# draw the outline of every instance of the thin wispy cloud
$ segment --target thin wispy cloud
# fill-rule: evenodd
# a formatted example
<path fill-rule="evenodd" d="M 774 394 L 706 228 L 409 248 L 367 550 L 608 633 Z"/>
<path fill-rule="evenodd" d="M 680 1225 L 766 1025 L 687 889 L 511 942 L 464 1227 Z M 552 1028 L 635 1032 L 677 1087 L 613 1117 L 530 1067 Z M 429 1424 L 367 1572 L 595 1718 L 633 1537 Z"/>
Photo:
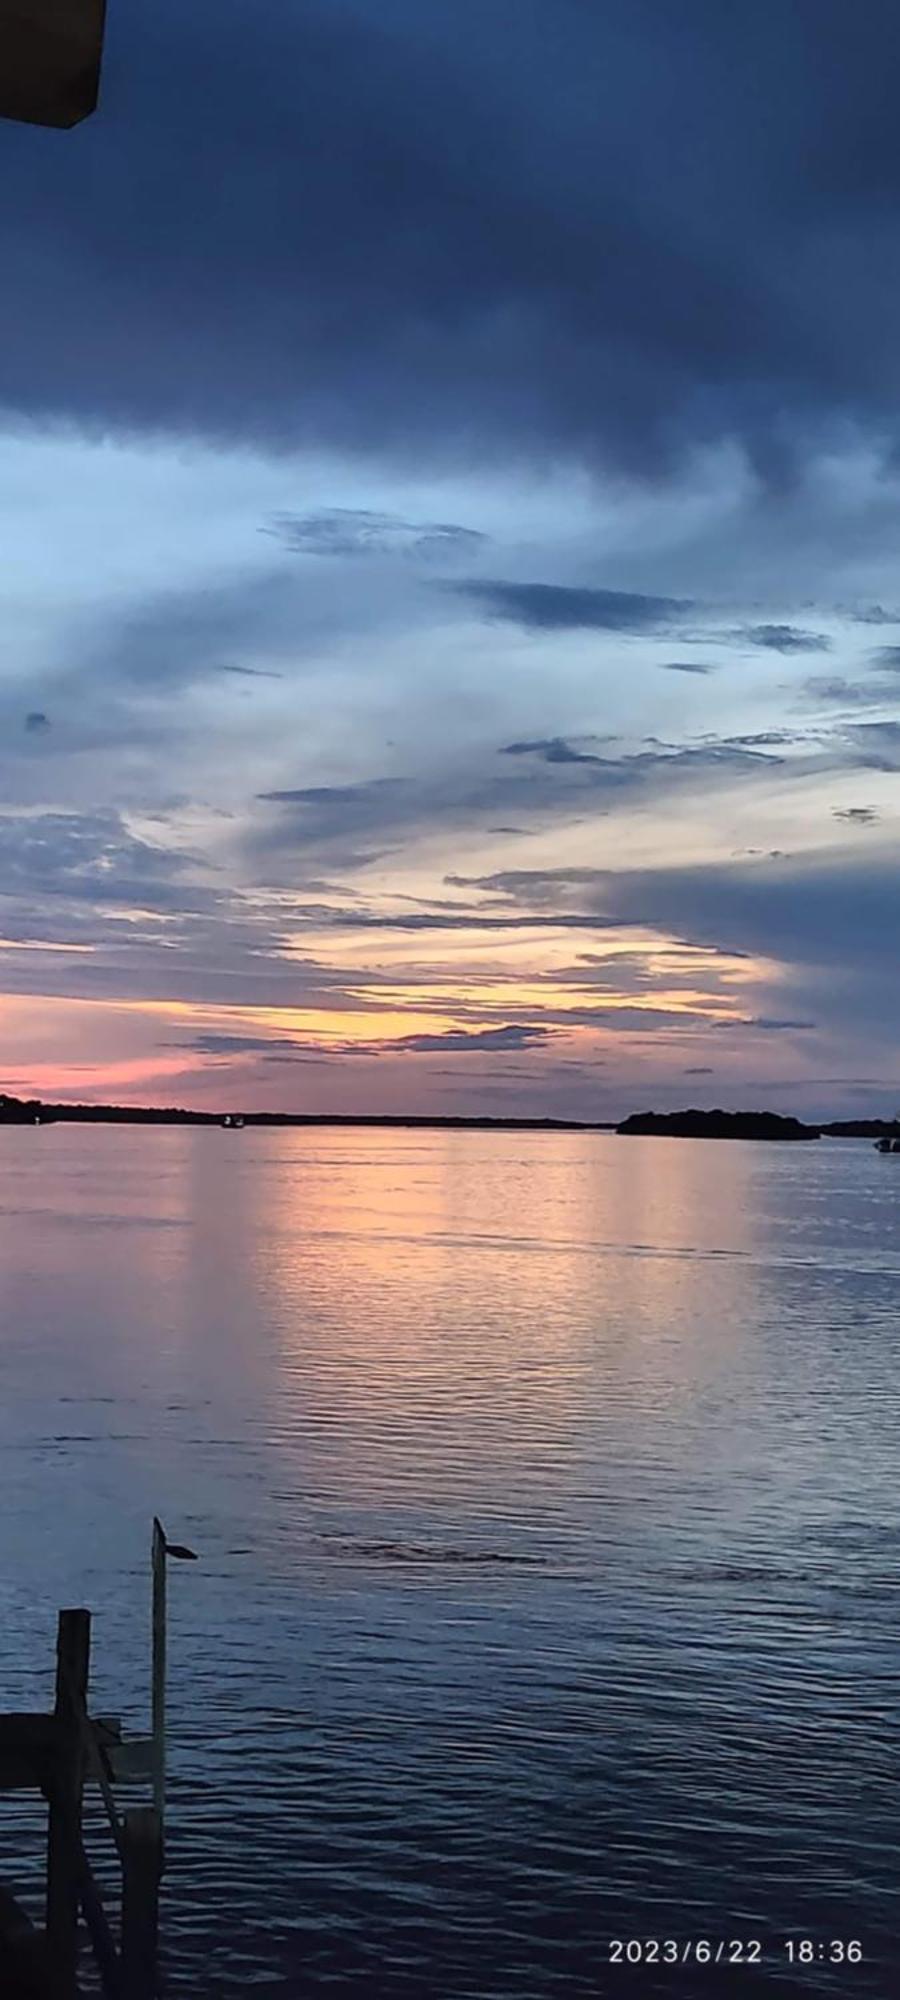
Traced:
<path fill-rule="evenodd" d="M 534 631 L 603 631 L 623 634 L 644 633 L 667 630 L 694 610 L 689 601 L 611 589 L 589 588 L 538 582 L 505 582 L 473 579 L 455 586 L 459 592 L 472 600 L 487 616 L 508 621 Z"/>
<path fill-rule="evenodd" d="M 475 554 L 486 539 L 483 532 L 457 524 L 442 522 L 412 522 L 401 517 L 366 509 L 332 508 L 305 515 L 279 515 L 264 529 L 294 553 L 323 557 L 411 556 L 426 562 L 442 563 Z"/>
<path fill-rule="evenodd" d="M 604 759 L 558 736 L 557 737 L 510 743 L 502 747 L 500 754 L 507 756 L 523 756 L 536 755 L 549 764 L 581 764 L 603 766 Z"/>
<path fill-rule="evenodd" d="M 764 624 L 740 627 L 734 636 L 756 647 L 784 655 L 812 653 L 831 650 L 831 640 L 827 635 L 788 624 Z"/>

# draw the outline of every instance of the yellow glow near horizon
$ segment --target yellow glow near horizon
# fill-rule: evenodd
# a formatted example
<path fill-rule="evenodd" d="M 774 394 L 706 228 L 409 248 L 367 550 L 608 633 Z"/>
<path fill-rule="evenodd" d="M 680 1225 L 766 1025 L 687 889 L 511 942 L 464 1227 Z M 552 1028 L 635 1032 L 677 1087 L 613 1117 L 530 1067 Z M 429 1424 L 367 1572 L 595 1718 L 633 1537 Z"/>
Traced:
<path fill-rule="evenodd" d="M 777 981 L 780 969 L 761 959 L 732 958 L 696 944 L 636 929 L 603 934 L 549 929 L 415 934 L 398 930 L 328 934 L 328 963 L 336 1004 L 304 1003 L 303 987 L 317 976 L 315 936 L 308 932 L 297 960 L 297 1001 L 279 1005 L 159 998 L 40 994 L 0 996 L 7 1066 L 5 1085 L 20 1094 L 108 1099 L 120 1092 L 132 1100 L 171 1101 L 176 1080 L 178 1101 L 191 1101 L 193 1087 L 205 1101 L 222 1089 L 273 1090 L 276 1072 L 260 1069 L 268 1042 L 306 1044 L 310 1056 L 335 1059 L 325 1072 L 330 1092 L 350 1086 L 337 1080 L 341 1054 L 358 1055 L 345 1074 L 356 1077 L 364 1063 L 370 1090 L 377 1072 L 394 1089 L 402 1066 L 404 1093 L 428 1070 L 428 1045 L 411 1062 L 405 1051 L 411 1038 L 488 1034 L 509 1023 L 547 1032 L 527 1052 L 535 1075 L 548 1075 L 559 1060 L 590 1061 L 602 1052 L 652 1068 L 666 1041 L 703 1052 L 707 1034 L 754 1015 L 753 988 Z M 306 1098 L 317 1073 L 297 1071 L 292 1088 Z"/>
<path fill-rule="evenodd" d="M 495 1025 L 498 1012 L 508 1015 L 511 1009 L 552 1026 L 566 1015 L 583 1013 L 587 1006 L 601 1028 L 603 1016 L 634 1009 L 706 1017 L 712 1022 L 737 1017 L 738 988 L 754 986 L 768 971 L 761 961 L 724 961 L 693 950 L 681 952 L 664 943 L 646 953 L 649 967 L 657 971 L 658 979 L 632 988 L 593 983 L 587 968 L 571 964 L 523 975 L 496 966 L 429 966 L 428 973 L 406 987 L 400 967 L 396 983 L 381 984 L 370 968 L 360 968 L 357 979 L 346 967 L 347 992 L 335 1008 L 297 1004 L 274 1006 L 158 999 L 42 995 L 3 997 L 6 1020 L 22 1012 L 32 1019 L 36 1009 L 90 1017 L 152 1018 L 200 1030 L 231 1029 L 317 1040 L 324 1044 L 399 1040 L 409 1035 Z M 630 947 L 601 954 L 613 977 L 616 957 L 634 954 Z M 711 990 L 701 983 L 704 968 L 731 991 Z M 690 985 L 668 983 L 678 967 L 694 975 Z"/>

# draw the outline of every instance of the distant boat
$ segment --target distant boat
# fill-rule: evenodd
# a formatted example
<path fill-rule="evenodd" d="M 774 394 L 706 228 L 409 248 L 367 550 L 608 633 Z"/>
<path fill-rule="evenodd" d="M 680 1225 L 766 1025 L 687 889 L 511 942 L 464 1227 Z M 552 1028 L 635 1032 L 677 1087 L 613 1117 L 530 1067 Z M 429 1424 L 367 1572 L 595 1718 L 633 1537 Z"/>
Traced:
<path fill-rule="evenodd" d="M 243 1129 L 245 1122 L 244 1117 L 236 1114 L 226 1114 L 222 1120 L 223 1128 L 234 1129 Z"/>
<path fill-rule="evenodd" d="M 883 1136 L 876 1141 L 875 1148 L 879 1153 L 900 1155 L 900 1138 L 892 1138 L 887 1136 Z"/>

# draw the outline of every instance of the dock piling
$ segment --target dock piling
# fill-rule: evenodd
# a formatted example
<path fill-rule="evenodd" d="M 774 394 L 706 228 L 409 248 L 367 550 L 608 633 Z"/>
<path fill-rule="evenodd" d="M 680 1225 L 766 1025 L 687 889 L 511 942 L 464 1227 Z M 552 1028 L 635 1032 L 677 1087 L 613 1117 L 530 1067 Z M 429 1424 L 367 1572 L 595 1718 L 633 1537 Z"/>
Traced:
<path fill-rule="evenodd" d="M 156 2000 L 158 1989 L 158 1968 L 157 1963 L 159 1891 L 162 1872 L 162 1828 L 159 1815 L 154 1807 L 131 1808 L 123 1817 L 123 1885 L 121 1959 L 123 1989 L 129 2000 Z"/>
<path fill-rule="evenodd" d="M 91 1716 L 87 1703 L 91 1642 L 91 1615 L 83 1608 L 58 1613 L 55 1702 L 52 1712 L 0 1713 L 0 1793 L 34 1789 L 49 1807 L 44 1932 L 34 1932 L 12 1896 L 0 1889 L 0 1996 L 6 1996 L 10 1980 L 51 2000 L 78 2000 L 79 1919 L 83 1914 L 105 2000 L 157 2000 L 159 1989 L 158 1934 L 160 1888 L 164 1862 L 166 1604 L 166 1558 L 195 1562 L 195 1552 L 179 1543 L 169 1543 L 159 1520 L 153 1521 L 153 1575 L 152 1736 L 123 1741 L 120 1722 L 113 1716 Z M 83 1804 L 86 1787 L 97 1786 L 122 1870 L 121 1926 L 113 1930 L 83 1842 Z M 116 1784 L 137 1780 L 152 1783 L 153 1804 L 120 1814 L 115 1795 Z"/>
<path fill-rule="evenodd" d="M 55 1752 L 49 1803 L 46 1916 L 47 1949 L 55 2000 L 73 2000 L 77 1993 L 78 1926 L 80 1897 L 82 1808 L 85 1761 L 81 1717 L 87 1695 L 90 1653 L 90 1612 L 84 1609 L 61 1610 L 58 1621 L 56 1691 L 54 1712 Z"/>
<path fill-rule="evenodd" d="M 153 1804 L 162 1826 L 164 1822 L 165 1794 L 165 1714 L 167 1633 L 166 1576 L 166 1536 L 159 1519 L 154 1517 L 152 1535 L 151 1569 L 152 1577 L 152 1660 L 151 1683 L 153 1762 Z"/>

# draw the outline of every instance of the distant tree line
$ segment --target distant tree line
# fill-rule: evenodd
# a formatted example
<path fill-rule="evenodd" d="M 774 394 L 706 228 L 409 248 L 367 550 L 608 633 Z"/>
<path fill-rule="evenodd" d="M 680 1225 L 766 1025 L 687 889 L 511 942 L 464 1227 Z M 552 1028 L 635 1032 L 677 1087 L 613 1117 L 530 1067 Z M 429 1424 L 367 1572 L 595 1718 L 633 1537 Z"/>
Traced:
<path fill-rule="evenodd" d="M 806 1124 L 794 1117 L 768 1112 L 731 1112 L 716 1108 L 711 1110 L 691 1109 L 670 1113 L 648 1112 L 632 1115 L 616 1127 L 617 1132 L 629 1136 L 666 1136 L 799 1141 L 830 1137 L 863 1137 L 900 1136 L 900 1121 L 875 1119 L 833 1121 L 823 1124 Z"/>
<path fill-rule="evenodd" d="M 604 1122 L 532 1117 L 512 1118 L 411 1115 L 358 1115 L 275 1112 L 247 1112 L 238 1115 L 173 1107 L 149 1107 L 47 1102 L 0 1093 L 0 1125 L 26 1125 L 62 1123 L 156 1126 L 221 1126 L 225 1123 L 267 1128 L 334 1127 L 390 1129 L 587 1130 L 615 1131 L 621 1134 L 773 1140 L 803 1140 L 823 1137 L 900 1137 L 900 1119 L 866 1119 L 835 1121 L 819 1125 L 806 1124 L 793 1117 L 767 1112 L 729 1112 L 718 1109 L 636 1113 L 616 1126 Z"/>
<path fill-rule="evenodd" d="M 170 1107 L 145 1107 L 45 1102 L 38 1099 L 24 1100 L 0 1093 L 0 1124 L 94 1123 L 101 1124 L 221 1126 L 235 1123 L 235 1114 Z M 360 1115 L 248 1112 L 239 1114 L 237 1122 L 246 1126 L 279 1128 L 333 1126 L 414 1129 L 502 1129 L 557 1130 L 614 1129 L 610 1124 L 595 1126 L 582 1121 L 547 1118 L 509 1118 L 397 1115 Z"/>

